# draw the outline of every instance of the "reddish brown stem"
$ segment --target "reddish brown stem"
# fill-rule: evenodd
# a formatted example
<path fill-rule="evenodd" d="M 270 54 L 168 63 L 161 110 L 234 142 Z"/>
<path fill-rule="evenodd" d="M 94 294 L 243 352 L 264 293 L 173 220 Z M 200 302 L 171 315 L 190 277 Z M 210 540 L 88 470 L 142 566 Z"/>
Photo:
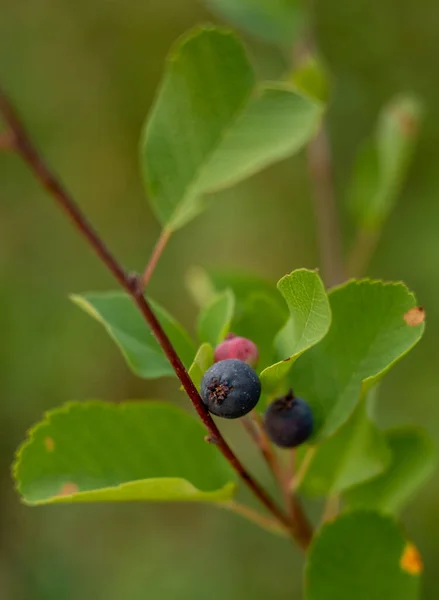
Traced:
<path fill-rule="evenodd" d="M 294 529 L 294 536 L 296 540 L 301 540 L 301 545 L 307 548 L 312 538 L 312 526 L 307 517 L 299 501 L 291 489 L 291 479 L 289 473 L 284 473 L 271 444 L 264 431 L 260 415 L 255 410 L 251 414 L 251 419 L 243 419 L 243 425 L 258 447 L 268 466 L 278 484 L 283 496 L 285 506 L 291 518 L 291 522 Z"/>
<path fill-rule="evenodd" d="M 172 232 L 168 229 L 163 229 L 153 250 L 150 258 L 141 277 L 140 282 L 141 288 L 144 290 L 147 286 L 155 269 L 160 258 L 171 236 Z"/>
<path fill-rule="evenodd" d="M 14 138 L 13 133 L 12 135 L 10 131 L 3 131 L 5 132 L 0 132 L 0 150 L 4 150 L 9 151 L 14 150 Z"/>
<path fill-rule="evenodd" d="M 332 176 L 332 169 L 331 152 L 326 129 L 323 123 L 320 130 L 308 146 L 308 165 L 312 188 L 317 230 L 317 236 L 320 248 L 320 253 L 325 281 L 329 287 L 340 283 L 345 279 L 344 265 L 342 251 L 340 226 L 339 225 Z"/>
<path fill-rule="evenodd" d="M 277 482 L 283 487 L 283 473 L 273 449 L 262 428 L 260 418 L 256 411 L 253 411 L 250 417 L 245 417 L 242 421 L 243 424 L 250 436 L 258 447 L 264 459 Z"/>
<path fill-rule="evenodd" d="M 209 414 L 193 382 L 143 294 L 139 277 L 128 274 L 122 267 L 105 245 L 72 198 L 53 174 L 40 156 L 30 139 L 15 110 L 0 87 L 0 112 L 13 137 L 14 149 L 22 157 L 43 187 L 50 193 L 62 210 L 67 214 L 77 229 L 86 239 L 95 252 L 120 284 L 132 298 L 157 339 L 207 430 L 211 438 L 215 439 L 219 449 L 234 469 L 270 513 L 285 525 L 302 548 L 306 549 L 310 541 L 296 535 L 295 528 L 288 517 L 281 511 L 262 487 L 251 475 L 232 451 Z"/>

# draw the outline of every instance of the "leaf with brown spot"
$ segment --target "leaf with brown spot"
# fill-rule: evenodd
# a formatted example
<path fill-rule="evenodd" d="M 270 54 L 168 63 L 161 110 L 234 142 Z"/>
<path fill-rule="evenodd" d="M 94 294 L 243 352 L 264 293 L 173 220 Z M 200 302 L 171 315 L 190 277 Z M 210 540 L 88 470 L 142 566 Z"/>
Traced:
<path fill-rule="evenodd" d="M 423 307 L 419 306 L 411 309 L 404 314 L 404 320 L 409 326 L 413 327 L 421 325 L 425 320 L 425 311 Z"/>
<path fill-rule="evenodd" d="M 407 543 L 402 554 L 400 563 L 401 569 L 412 575 L 418 575 L 422 572 L 423 568 L 423 564 L 421 556 L 417 548 L 411 543 Z"/>
<path fill-rule="evenodd" d="M 332 314 L 332 323 L 330 331 L 322 341 L 303 354 L 294 365 L 291 375 L 291 384 L 296 394 L 309 402 L 313 411 L 315 423 L 315 438 L 327 437 L 335 433 L 350 417 L 361 397 L 377 383 L 420 339 L 424 330 L 424 324 L 415 327 L 407 327 L 401 316 L 417 305 L 415 297 L 404 284 L 365 280 L 351 281 L 331 290 L 329 296 Z"/>
<path fill-rule="evenodd" d="M 79 488 L 75 483 L 71 482 L 66 482 L 68 483 L 63 484 L 60 491 L 58 495 L 61 496 L 70 496 L 79 492 Z"/>
<path fill-rule="evenodd" d="M 13 470 L 18 490 L 26 504 L 33 505 L 68 502 L 173 501 L 196 501 L 221 503 L 231 499 L 235 492 L 235 473 L 215 447 L 205 443 L 203 426 L 193 417 L 175 406 L 162 402 L 131 402 L 115 404 L 94 401 L 85 403 L 72 403 L 47 413 L 44 419 L 31 430 L 27 440 L 18 451 Z M 47 452 L 47 440 L 56 440 L 56 452 Z"/>
<path fill-rule="evenodd" d="M 401 569 L 401 558 L 405 555 L 408 542 L 403 532 L 393 519 L 375 512 L 358 511 L 343 514 L 333 521 L 323 526 L 314 538 L 308 553 L 305 574 L 306 579 L 305 600 L 418 600 L 420 591 L 420 574 Z M 412 560 L 415 555 L 411 552 L 409 557 L 411 566 L 415 564 Z"/>
<path fill-rule="evenodd" d="M 52 437 L 46 437 L 44 441 L 44 443 L 45 447 L 48 452 L 52 452 L 53 451 L 55 447 L 55 443 Z"/>

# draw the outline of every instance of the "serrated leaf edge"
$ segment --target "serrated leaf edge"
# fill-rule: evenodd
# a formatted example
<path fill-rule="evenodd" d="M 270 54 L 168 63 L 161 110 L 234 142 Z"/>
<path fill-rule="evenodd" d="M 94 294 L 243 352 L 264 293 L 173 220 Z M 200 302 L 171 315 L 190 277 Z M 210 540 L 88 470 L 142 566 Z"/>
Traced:
<path fill-rule="evenodd" d="M 386 281 L 379 279 L 361 278 L 363 279 L 351 279 L 344 283 L 334 287 L 329 291 L 328 296 L 330 297 L 332 293 L 336 292 L 350 285 L 356 284 L 358 286 L 366 284 L 375 286 L 379 285 L 383 287 L 399 287 L 404 289 L 409 297 L 413 300 L 413 305 L 417 306 L 417 300 L 415 295 L 403 281 Z M 360 399 L 363 394 L 373 387 L 375 379 L 380 378 L 387 373 L 390 369 L 413 349 L 422 337 L 425 327 L 425 323 L 420 324 L 422 325 L 417 326 L 421 332 L 418 338 L 403 352 L 394 360 L 388 364 L 385 368 L 371 375 L 362 381 L 362 386 L 360 395 Z M 402 314 L 400 318 L 404 318 Z M 369 386 L 370 382 L 373 384 Z"/>

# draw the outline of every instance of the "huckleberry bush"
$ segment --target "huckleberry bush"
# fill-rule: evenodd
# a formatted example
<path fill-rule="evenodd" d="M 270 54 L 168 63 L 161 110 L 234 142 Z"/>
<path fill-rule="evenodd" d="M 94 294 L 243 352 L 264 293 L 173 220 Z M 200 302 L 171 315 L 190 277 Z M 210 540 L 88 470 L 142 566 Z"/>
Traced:
<path fill-rule="evenodd" d="M 405 284 L 347 277 L 362 275 L 384 223 L 396 201 L 410 162 L 421 114 L 419 100 L 402 94 L 383 108 L 374 134 L 357 155 L 346 201 L 356 239 L 345 262 L 340 239 L 329 236 L 322 245 L 322 270 L 297 269 L 281 278 L 276 285 L 259 277 L 200 269 L 189 287 L 200 308 L 195 339 L 165 309 L 150 299 L 146 288 L 170 237 L 215 201 L 211 193 L 227 188 L 271 164 L 306 150 L 309 165 L 310 183 L 317 209 L 323 205 L 337 218 L 328 188 L 329 150 L 324 119 L 330 84 L 320 59 L 311 46 L 304 52 L 292 52 L 308 19 L 296 19 L 299 8 L 276 2 L 252 19 L 253 2 L 245 2 L 238 18 L 229 2 L 209 0 L 213 8 L 250 32 L 291 51 L 291 72 L 277 82 L 258 81 L 242 42 L 234 32 L 213 26 L 198 27 L 177 41 L 165 66 L 162 81 L 142 133 L 140 147 L 141 170 L 150 204 L 163 230 L 143 274 L 135 275 L 121 267 L 39 155 L 5 94 L 1 94 L 0 109 L 8 136 L 8 149 L 18 152 L 117 280 L 120 290 L 71 295 L 74 303 L 104 326 L 134 374 L 145 379 L 177 377 L 174 396 L 160 401 L 109 403 L 104 401 L 72 402 L 49 412 L 30 432 L 17 453 L 13 468 L 18 493 L 27 506 L 58 503 L 132 501 L 198 501 L 233 510 L 272 533 L 291 537 L 306 554 L 304 595 L 308 600 L 394 598 L 411 600 L 418 597 L 423 560 L 396 520 L 397 514 L 430 472 L 435 458 L 429 438 L 417 427 L 405 426 L 383 431 L 374 421 L 378 381 L 422 338 L 425 313 Z M 277 482 L 279 495 L 272 497 L 227 443 L 221 431 L 224 421 L 213 415 L 242 423 L 242 436 L 250 435 Z M 326 499 L 322 523 L 309 521 L 304 505 L 309 496 Z M 260 503 L 260 511 L 237 501 L 242 486 L 248 486 Z M 192 415 L 186 409 L 190 401 L 198 414 Z"/>

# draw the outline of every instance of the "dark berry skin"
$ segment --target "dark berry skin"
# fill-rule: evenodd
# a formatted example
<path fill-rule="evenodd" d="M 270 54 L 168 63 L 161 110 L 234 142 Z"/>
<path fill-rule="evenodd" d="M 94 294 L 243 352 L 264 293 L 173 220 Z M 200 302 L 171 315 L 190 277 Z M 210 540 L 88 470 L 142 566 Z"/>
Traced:
<path fill-rule="evenodd" d="M 241 417 L 249 412 L 256 406 L 261 394 L 261 383 L 255 371 L 246 362 L 235 359 L 226 359 L 218 362 L 208 369 L 204 375 L 201 384 L 200 393 L 204 403 L 211 413 L 220 417 L 232 419 Z"/>
<path fill-rule="evenodd" d="M 266 433 L 273 443 L 280 447 L 291 448 L 298 446 L 307 440 L 311 436 L 313 428 L 313 415 L 310 407 L 304 400 L 294 397 L 292 391 L 284 397 L 274 400 L 268 407 L 264 415 L 263 425 Z"/>
<path fill-rule="evenodd" d="M 257 364 L 259 357 L 258 349 L 255 343 L 248 339 L 243 337 L 237 336 L 233 334 L 229 334 L 225 340 L 216 347 L 214 357 L 215 362 L 228 359 L 238 359 L 246 362 L 253 367 Z"/>

